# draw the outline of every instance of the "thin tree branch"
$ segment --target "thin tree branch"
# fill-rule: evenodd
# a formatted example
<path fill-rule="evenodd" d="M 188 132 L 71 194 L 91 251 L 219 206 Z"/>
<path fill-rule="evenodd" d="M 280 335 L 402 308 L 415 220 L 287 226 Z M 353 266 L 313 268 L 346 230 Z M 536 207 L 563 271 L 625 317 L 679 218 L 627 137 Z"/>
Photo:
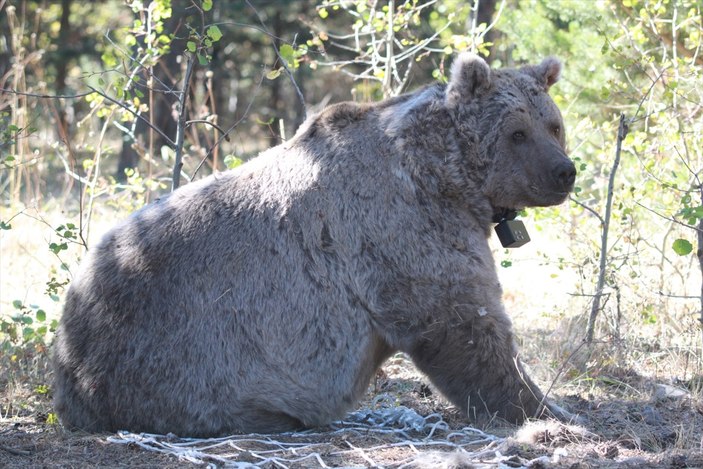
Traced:
<path fill-rule="evenodd" d="M 225 132 L 221 132 L 222 134 L 214 144 L 210 148 L 206 154 L 201 160 L 191 176 L 191 180 L 195 178 L 196 175 L 204 163 L 210 156 L 214 150 L 225 139 L 227 139 L 229 134 L 247 117 L 265 77 L 265 71 L 261 76 L 256 89 L 253 94 L 242 116 L 229 127 Z"/>
<path fill-rule="evenodd" d="M 583 203 L 577 200 L 571 196 L 569 196 L 569 200 L 573 202 L 592 214 L 596 217 L 597 217 L 601 224 L 602 226 L 605 223 L 603 217 L 600 216 L 600 214 L 590 207 Z"/>
<path fill-rule="evenodd" d="M 700 296 L 679 295 L 670 294 L 659 291 L 658 294 L 667 298 L 682 299 L 689 300 L 694 299 L 699 300 Z"/>
<path fill-rule="evenodd" d="M 190 126 L 191 124 L 200 123 L 209 125 L 213 127 L 219 131 L 220 133 L 224 133 L 223 129 L 221 128 L 216 124 L 210 121 L 203 119 L 196 119 L 194 120 L 190 120 L 185 123 L 186 126 Z M 228 136 L 225 136 L 225 139 L 228 143 L 230 140 Z"/>
<path fill-rule="evenodd" d="M 617 136 L 615 160 L 611 169 L 608 186 L 608 190 L 605 209 L 605 216 L 603 222 L 601 242 L 599 273 L 596 289 L 596 294 L 593 301 L 587 327 L 587 334 L 586 341 L 590 344 L 593 340 L 596 319 L 600 308 L 600 302 L 603 292 L 607 267 L 608 234 L 612 208 L 612 204 L 616 173 L 619 165 L 622 147 L 622 143 L 628 132 L 628 127 L 624 113 L 620 117 Z"/>
<path fill-rule="evenodd" d="M 88 95 L 93 94 L 94 91 L 87 92 L 71 95 L 52 95 L 32 93 L 26 92 L 22 92 L 12 89 L 0 88 L 0 92 L 4 92 L 17 95 L 37 98 L 44 99 L 72 99 L 84 97 Z"/>
<path fill-rule="evenodd" d="M 657 82 L 662 78 L 668 67 L 664 67 L 659 74 L 652 82 L 649 88 L 645 94 L 644 94 L 639 103 L 636 111 L 631 122 L 632 122 L 636 119 L 639 112 L 642 108 L 645 101 L 652 91 Z"/>
<path fill-rule="evenodd" d="M 696 227 L 685 223 L 672 217 L 668 217 L 660 213 L 655 210 L 640 203 L 636 201 L 635 203 L 639 206 L 662 218 L 671 222 L 675 223 L 692 230 L 699 232 L 701 232 L 701 228 Z"/>
<path fill-rule="evenodd" d="M 130 108 L 125 104 L 111 97 L 105 93 L 87 85 L 87 87 L 103 97 L 114 104 L 115 104 L 126 110 L 132 114 L 137 118 L 141 120 L 148 126 L 158 133 L 171 147 L 175 147 L 175 142 L 162 131 L 139 113 Z"/>
<path fill-rule="evenodd" d="M 393 41 L 394 37 L 394 17 L 393 17 L 395 6 L 394 0 L 389 0 L 387 16 L 387 28 L 385 42 L 386 47 L 385 54 L 385 66 L 382 84 L 384 99 L 394 95 L 393 90 L 393 74 L 396 70 L 394 59 Z"/>
<path fill-rule="evenodd" d="M 184 136 L 186 128 L 186 116 L 187 114 L 186 103 L 189 92 L 190 81 L 193 72 L 195 59 L 192 54 L 186 53 L 187 60 L 186 69 L 183 85 L 179 98 L 179 111 L 175 147 L 175 159 L 172 178 L 172 191 L 174 191 L 179 187 L 180 183 L 181 170 L 183 165 L 182 161 L 184 140 Z"/>
<path fill-rule="evenodd" d="M 275 39 L 272 44 L 277 56 L 281 62 L 294 88 L 302 107 L 303 113 L 303 119 L 307 118 L 307 113 L 305 100 L 303 94 L 297 84 L 291 71 L 288 66 L 287 61 L 281 56 L 280 51 L 276 44 Z M 252 9 L 255 15 L 259 21 L 262 27 L 265 31 L 267 29 L 265 24 L 256 8 L 251 4 L 249 0 L 246 0 L 247 5 Z"/>

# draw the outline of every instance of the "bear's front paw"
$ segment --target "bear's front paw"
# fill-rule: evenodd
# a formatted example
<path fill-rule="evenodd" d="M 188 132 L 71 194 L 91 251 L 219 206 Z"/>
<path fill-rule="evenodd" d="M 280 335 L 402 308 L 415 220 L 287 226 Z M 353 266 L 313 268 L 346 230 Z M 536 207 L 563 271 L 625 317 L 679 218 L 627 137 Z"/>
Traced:
<path fill-rule="evenodd" d="M 572 413 L 551 401 L 547 400 L 544 404 L 544 408 L 541 417 L 552 417 L 566 424 L 580 425 L 584 425 L 588 422 L 584 416 Z"/>

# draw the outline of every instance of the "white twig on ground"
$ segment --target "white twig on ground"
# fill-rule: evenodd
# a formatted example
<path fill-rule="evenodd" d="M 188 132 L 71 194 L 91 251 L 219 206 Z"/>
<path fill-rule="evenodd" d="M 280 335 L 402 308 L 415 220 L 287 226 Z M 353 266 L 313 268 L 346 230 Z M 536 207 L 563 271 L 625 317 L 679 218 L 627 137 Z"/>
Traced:
<path fill-rule="evenodd" d="M 173 455 L 181 460 L 213 467 L 255 468 L 272 466 L 286 468 L 303 464 L 308 467 L 334 467 L 352 464 L 357 465 L 413 467 L 417 458 L 428 456 L 421 452 L 431 450 L 434 458 L 460 453 L 463 460 L 484 464 L 499 464 L 507 458 L 501 455 L 501 448 L 507 440 L 471 427 L 452 430 L 439 413 L 422 416 L 410 408 L 400 406 L 375 409 L 364 409 L 348 414 L 344 420 L 336 422 L 324 429 L 266 435 L 262 434 L 235 435 L 218 438 L 179 438 L 172 435 L 138 434 L 123 432 L 107 438 L 111 443 L 136 445 L 146 450 Z M 388 460 L 388 454 L 392 449 L 395 460 Z"/>

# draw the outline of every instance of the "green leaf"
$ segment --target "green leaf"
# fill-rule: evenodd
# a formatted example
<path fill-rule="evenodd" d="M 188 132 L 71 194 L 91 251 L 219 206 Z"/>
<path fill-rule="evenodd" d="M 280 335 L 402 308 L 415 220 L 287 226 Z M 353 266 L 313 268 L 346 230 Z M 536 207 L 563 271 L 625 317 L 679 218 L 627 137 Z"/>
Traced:
<path fill-rule="evenodd" d="M 23 304 L 21 300 L 14 300 L 12 304 L 15 309 L 21 309 L 23 308 Z"/>
<path fill-rule="evenodd" d="M 200 54 L 196 54 L 200 65 L 202 66 L 206 66 L 208 63 L 208 57 L 205 55 Z"/>
<path fill-rule="evenodd" d="M 601 47 L 601 49 L 600 51 L 602 55 L 605 55 L 609 50 L 610 49 L 610 45 L 607 39 L 606 37 L 606 39 Z"/>
<path fill-rule="evenodd" d="M 221 31 L 217 25 L 211 25 L 207 30 L 207 36 L 209 37 L 214 41 L 219 41 L 223 35 Z"/>
<path fill-rule="evenodd" d="M 46 314 L 44 310 L 40 309 L 39 308 L 36 312 L 36 319 L 41 322 L 44 322 L 46 319 Z"/>
<path fill-rule="evenodd" d="M 678 255 L 682 256 L 690 254 L 692 252 L 693 248 L 692 244 L 688 240 L 679 238 L 679 239 L 675 240 L 673 244 L 673 249 Z"/>
<path fill-rule="evenodd" d="M 67 243 L 59 243 L 61 244 L 53 243 L 49 243 L 49 248 L 54 254 L 58 254 L 60 251 L 69 249 Z"/>
<path fill-rule="evenodd" d="M 211 10 L 213 5 L 213 1 L 211 0 L 203 0 L 202 5 L 203 12 L 204 11 L 209 11 Z"/>
<path fill-rule="evenodd" d="M 186 45 L 187 45 L 187 50 L 191 52 L 195 52 L 197 47 L 196 43 L 193 41 L 188 41 Z"/>
<path fill-rule="evenodd" d="M 284 44 L 280 47 L 279 52 L 281 59 L 285 61 L 289 65 L 293 63 L 295 58 L 295 50 L 290 44 Z"/>
<path fill-rule="evenodd" d="M 226 156 L 225 155 L 224 162 L 228 169 L 232 169 L 237 167 L 241 165 L 243 162 L 241 159 L 232 154 L 230 154 Z"/>
<path fill-rule="evenodd" d="M 115 67 L 118 65 L 118 61 L 114 54 L 110 51 L 109 50 L 107 51 L 101 55 L 101 59 L 106 68 L 110 69 Z"/>
<path fill-rule="evenodd" d="M 329 14 L 326 8 L 320 8 L 318 12 L 319 16 L 323 19 L 327 18 Z"/>
<path fill-rule="evenodd" d="M 3 230 L 7 230 L 11 229 L 11 224 L 9 223 L 3 222 L 5 221 L 0 221 L 0 229 Z"/>
<path fill-rule="evenodd" d="M 269 71 L 266 75 L 266 78 L 270 80 L 274 80 L 280 76 L 281 72 L 282 69 L 280 68 Z"/>
<path fill-rule="evenodd" d="M 272 124 L 274 120 L 274 119 L 275 118 L 271 117 L 265 121 L 262 120 L 257 117 L 256 120 L 255 118 L 257 124 L 267 126 Z"/>

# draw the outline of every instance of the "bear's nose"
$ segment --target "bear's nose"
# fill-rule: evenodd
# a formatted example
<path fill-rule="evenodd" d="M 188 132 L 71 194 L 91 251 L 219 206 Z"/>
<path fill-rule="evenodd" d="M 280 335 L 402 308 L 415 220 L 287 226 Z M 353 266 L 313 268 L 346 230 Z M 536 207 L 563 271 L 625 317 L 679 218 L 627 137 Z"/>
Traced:
<path fill-rule="evenodd" d="M 561 162 L 554 168 L 553 173 L 554 179 L 563 191 L 572 191 L 575 182 L 576 172 L 574 164 L 569 160 Z"/>

